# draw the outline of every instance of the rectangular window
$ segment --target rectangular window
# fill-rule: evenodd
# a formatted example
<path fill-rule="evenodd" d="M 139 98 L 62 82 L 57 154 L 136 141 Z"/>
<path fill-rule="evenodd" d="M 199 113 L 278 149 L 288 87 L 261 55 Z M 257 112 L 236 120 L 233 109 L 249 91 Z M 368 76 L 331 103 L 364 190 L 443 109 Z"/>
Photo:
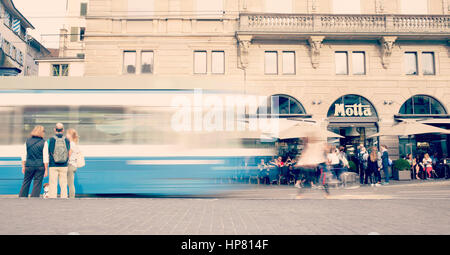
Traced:
<path fill-rule="evenodd" d="M 352 52 L 352 64 L 353 74 L 356 75 L 364 75 L 366 74 L 365 61 L 365 52 Z"/>
<path fill-rule="evenodd" d="M 415 52 L 405 52 L 404 60 L 405 74 L 408 75 L 416 75 L 418 74 L 417 59 L 417 53 Z"/>
<path fill-rule="evenodd" d="M 282 54 L 283 60 L 283 67 L 282 65 L 283 74 L 294 74 L 296 73 L 295 58 L 295 52 L 293 51 L 283 51 L 283 56 Z"/>
<path fill-rule="evenodd" d="M 266 12 L 273 13 L 292 13 L 293 11 L 293 0 L 265 0 L 265 8 Z"/>
<path fill-rule="evenodd" d="M 124 51 L 123 68 L 123 73 L 126 74 L 135 74 L 136 72 L 136 51 Z"/>
<path fill-rule="evenodd" d="M 146 73 L 150 74 L 153 73 L 154 61 L 154 52 L 152 51 L 143 51 L 141 54 L 141 73 Z"/>
<path fill-rule="evenodd" d="M 401 0 L 401 14 L 428 14 L 428 0 Z"/>
<path fill-rule="evenodd" d="M 84 41 L 85 33 L 85 27 L 80 27 L 79 38 L 80 41 Z"/>
<path fill-rule="evenodd" d="M 79 28 L 77 27 L 71 27 L 70 37 L 70 41 L 73 42 L 77 42 L 79 37 Z"/>
<path fill-rule="evenodd" d="M 335 52 L 335 56 L 336 74 L 339 75 L 347 75 L 348 73 L 348 61 L 347 52 Z"/>
<path fill-rule="evenodd" d="M 67 64 L 53 64 L 52 67 L 52 76 L 68 76 L 69 69 L 69 65 Z"/>
<path fill-rule="evenodd" d="M 212 51 L 212 61 L 211 72 L 214 74 L 224 74 L 225 72 L 225 56 L 224 51 Z"/>
<path fill-rule="evenodd" d="M 80 6 L 80 16 L 86 16 L 87 14 L 87 3 L 81 3 Z"/>
<path fill-rule="evenodd" d="M 422 55 L 422 73 L 425 75 L 435 75 L 435 64 L 434 53 L 432 52 L 423 52 Z"/>
<path fill-rule="evenodd" d="M 333 13 L 336 14 L 361 14 L 361 0 L 333 0 Z"/>
<path fill-rule="evenodd" d="M 278 55 L 276 51 L 266 51 L 265 54 L 265 74 L 278 74 Z"/>
<path fill-rule="evenodd" d="M 194 73 L 197 74 L 206 74 L 207 72 L 207 52 L 205 51 L 194 51 Z"/>

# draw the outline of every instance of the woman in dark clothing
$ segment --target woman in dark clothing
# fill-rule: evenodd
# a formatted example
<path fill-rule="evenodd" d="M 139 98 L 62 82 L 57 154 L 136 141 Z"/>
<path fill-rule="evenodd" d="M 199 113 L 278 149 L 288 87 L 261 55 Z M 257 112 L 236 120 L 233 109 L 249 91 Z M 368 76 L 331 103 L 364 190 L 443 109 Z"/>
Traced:
<path fill-rule="evenodd" d="M 378 159 L 377 151 L 373 149 L 370 154 L 367 163 L 367 170 L 365 178 L 365 183 L 369 183 L 368 180 L 369 177 L 370 183 L 373 187 L 374 186 L 376 182 L 375 177 L 375 173 L 379 172 Z"/>
<path fill-rule="evenodd" d="M 29 190 L 32 179 L 33 181 L 33 187 L 31 197 L 39 197 L 42 188 L 42 184 L 43 178 L 48 175 L 48 164 L 49 160 L 48 153 L 48 146 L 47 142 L 43 139 L 45 131 L 43 126 L 37 125 L 33 130 L 30 135 L 31 137 L 27 139 L 25 144 L 23 148 L 22 157 L 22 173 L 24 174 L 24 178 L 22 186 L 18 197 L 28 197 Z"/>

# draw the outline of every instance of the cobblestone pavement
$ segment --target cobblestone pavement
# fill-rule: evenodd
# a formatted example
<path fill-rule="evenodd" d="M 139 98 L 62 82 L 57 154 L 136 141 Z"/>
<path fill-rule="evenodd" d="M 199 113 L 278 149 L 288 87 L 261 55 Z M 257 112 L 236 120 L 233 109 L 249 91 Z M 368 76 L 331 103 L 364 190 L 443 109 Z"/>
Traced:
<path fill-rule="evenodd" d="M 311 190 L 304 193 L 301 199 L 296 199 L 297 191 L 293 186 L 288 187 L 284 186 L 261 187 L 241 191 L 237 191 L 224 198 L 197 199 L 193 198 L 105 198 L 93 197 L 68 200 L 56 199 L 21 199 L 14 197 L 0 196 L 0 234 L 55 234 L 59 235 L 74 234 L 195 234 L 357 234 L 366 235 L 370 233 L 389 234 L 450 234 L 450 181 L 418 183 L 377 187 L 350 187 L 346 189 L 332 189 L 331 196 L 325 199 L 322 190 Z"/>

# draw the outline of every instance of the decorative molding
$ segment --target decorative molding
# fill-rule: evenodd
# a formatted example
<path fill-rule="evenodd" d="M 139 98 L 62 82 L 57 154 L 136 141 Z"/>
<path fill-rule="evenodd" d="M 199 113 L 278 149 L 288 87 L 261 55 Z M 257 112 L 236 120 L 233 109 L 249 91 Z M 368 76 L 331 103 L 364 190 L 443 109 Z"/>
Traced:
<path fill-rule="evenodd" d="M 381 49 L 381 55 L 383 68 L 385 68 L 385 69 L 389 68 L 390 62 L 390 57 L 392 53 L 394 46 L 395 42 L 397 38 L 396 36 L 384 36 L 380 39 Z"/>
<path fill-rule="evenodd" d="M 308 38 L 309 46 L 310 44 L 311 59 L 312 67 L 316 69 L 319 65 L 320 61 L 320 48 L 322 47 L 322 43 L 325 37 L 326 36 L 311 36 Z"/>
<path fill-rule="evenodd" d="M 238 42 L 238 50 L 239 68 L 244 69 L 246 69 L 248 66 L 249 61 L 248 60 L 248 52 L 250 44 L 251 44 L 252 36 L 246 35 L 239 35 L 237 36 Z"/>
<path fill-rule="evenodd" d="M 375 5 L 376 5 L 375 8 L 377 14 L 381 14 L 384 13 L 384 1 L 382 0 L 376 0 Z"/>

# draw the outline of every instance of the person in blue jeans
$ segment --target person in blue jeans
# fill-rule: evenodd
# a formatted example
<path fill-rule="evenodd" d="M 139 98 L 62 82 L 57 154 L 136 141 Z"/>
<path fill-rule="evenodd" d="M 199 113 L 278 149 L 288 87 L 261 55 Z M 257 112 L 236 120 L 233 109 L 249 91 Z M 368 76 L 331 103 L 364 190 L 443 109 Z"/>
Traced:
<path fill-rule="evenodd" d="M 383 183 L 384 185 L 389 184 L 389 156 L 388 152 L 387 147 L 386 145 L 381 145 L 382 157 L 381 155 L 382 163 L 382 168 L 384 172 L 385 178 L 385 182 Z"/>

